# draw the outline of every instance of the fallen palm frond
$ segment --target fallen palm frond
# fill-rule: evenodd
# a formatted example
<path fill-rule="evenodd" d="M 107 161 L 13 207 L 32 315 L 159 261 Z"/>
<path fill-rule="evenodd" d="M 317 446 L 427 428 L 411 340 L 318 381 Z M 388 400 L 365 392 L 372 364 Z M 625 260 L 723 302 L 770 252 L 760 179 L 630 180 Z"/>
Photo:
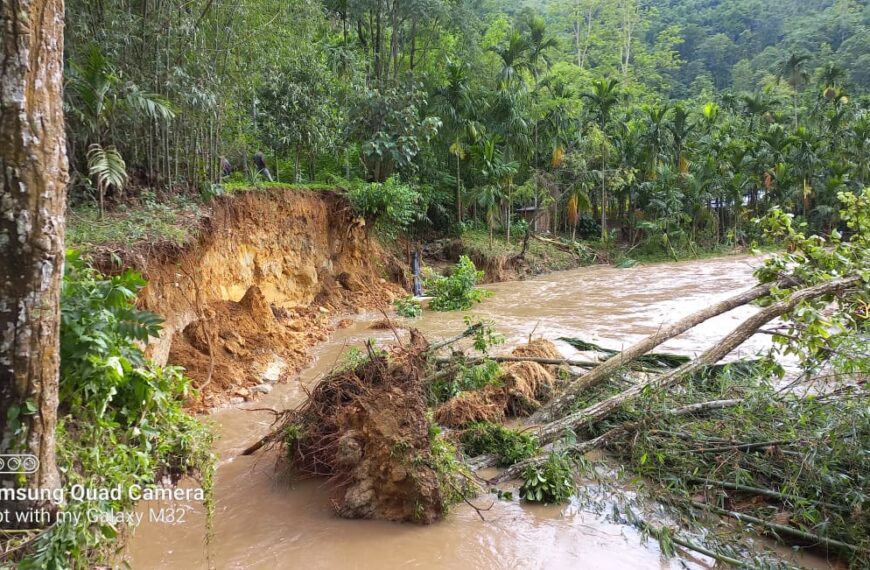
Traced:
<path fill-rule="evenodd" d="M 629 366 L 636 366 L 655 369 L 671 369 L 676 368 L 690 360 L 688 356 L 680 355 L 669 353 L 649 353 L 635 358 Z M 585 341 L 579 338 L 561 337 L 559 340 L 566 342 L 579 351 L 588 351 L 600 353 L 605 355 L 609 358 L 619 355 L 619 351 L 605 348 L 597 344 Z"/>

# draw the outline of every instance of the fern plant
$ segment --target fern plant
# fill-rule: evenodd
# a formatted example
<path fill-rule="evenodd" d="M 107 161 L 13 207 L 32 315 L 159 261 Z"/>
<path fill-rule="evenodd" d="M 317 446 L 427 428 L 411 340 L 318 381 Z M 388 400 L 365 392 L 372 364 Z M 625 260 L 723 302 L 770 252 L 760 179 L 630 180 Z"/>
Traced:
<path fill-rule="evenodd" d="M 123 192 L 127 177 L 126 164 L 117 149 L 113 146 L 103 147 L 99 143 L 95 143 L 90 146 L 87 154 L 88 168 L 89 175 L 96 181 L 101 218 L 105 211 L 104 203 L 106 191 L 110 187 L 116 189 L 119 193 Z"/>

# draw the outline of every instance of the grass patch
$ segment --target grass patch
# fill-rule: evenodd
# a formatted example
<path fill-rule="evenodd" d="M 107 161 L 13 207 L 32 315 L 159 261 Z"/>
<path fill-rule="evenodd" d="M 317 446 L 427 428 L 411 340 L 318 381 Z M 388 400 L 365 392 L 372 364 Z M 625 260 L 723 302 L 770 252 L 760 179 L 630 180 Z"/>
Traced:
<path fill-rule="evenodd" d="M 248 181 L 232 181 L 220 184 L 226 193 L 231 193 L 269 189 L 296 190 L 334 190 L 341 186 L 336 183 L 313 182 L 297 183 L 274 182 L 262 181 L 256 183 L 252 183 Z"/>
<path fill-rule="evenodd" d="M 189 242 L 195 236 L 195 231 L 204 212 L 204 205 L 184 195 L 174 195 L 158 202 L 155 196 L 146 196 L 142 204 L 121 204 L 101 218 L 98 208 L 90 205 L 72 208 L 68 217 L 66 232 L 67 247 L 86 252 L 100 246 L 110 246 L 125 248 L 144 243 L 169 243 L 180 246 Z"/>
<path fill-rule="evenodd" d="M 540 449 L 536 438 L 528 434 L 509 429 L 500 425 L 487 422 L 477 422 L 470 425 L 460 438 L 464 451 L 471 457 L 487 454 L 497 455 L 499 466 L 506 467 L 533 456 Z"/>

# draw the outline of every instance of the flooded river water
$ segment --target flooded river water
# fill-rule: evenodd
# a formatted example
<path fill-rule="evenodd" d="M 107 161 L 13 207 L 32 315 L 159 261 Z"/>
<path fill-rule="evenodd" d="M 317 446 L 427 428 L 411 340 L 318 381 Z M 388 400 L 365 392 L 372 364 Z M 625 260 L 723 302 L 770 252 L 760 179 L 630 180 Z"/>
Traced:
<path fill-rule="evenodd" d="M 210 416 L 219 433 L 214 536 L 206 546 L 204 508 L 195 504 L 139 505 L 142 512 L 173 505 L 187 510 L 183 522 L 149 522 L 148 514 L 129 542 L 128 559 L 134 569 L 264 568 L 306 568 L 378 569 L 393 568 L 595 568 L 610 569 L 712 567 L 708 558 L 664 560 L 654 539 L 644 542 L 634 528 L 609 522 L 605 517 L 585 510 L 577 503 L 560 507 L 527 506 L 515 501 L 496 501 L 483 523 L 467 505 L 456 506 L 445 521 L 426 528 L 382 522 L 341 520 L 333 514 L 328 491 L 320 481 L 293 483 L 276 476 L 274 454 L 239 457 L 241 451 L 269 430 L 271 414 L 227 408 Z M 493 320 L 510 348 L 533 335 L 554 339 L 560 336 L 577 336 L 617 349 L 657 330 L 660 326 L 753 285 L 752 269 L 761 263 L 758 258 L 732 257 L 710 260 L 650 265 L 627 269 L 598 266 L 547 275 L 529 280 L 487 286 L 496 294 L 474 309 L 473 314 Z M 364 315 L 314 350 L 314 365 L 258 401 L 243 407 L 284 409 L 298 405 L 305 396 L 304 386 L 310 386 L 339 359 L 346 346 L 361 344 L 366 338 L 390 339 L 392 332 L 369 330 L 368 325 L 381 315 Z M 706 348 L 756 309 L 745 306 L 710 321 L 667 343 L 663 349 L 690 355 Z M 456 334 L 464 328 L 462 313 L 426 313 L 413 323 L 431 339 Z M 756 337 L 739 349 L 746 355 L 767 346 L 768 337 Z M 557 343 L 567 357 L 577 353 L 566 344 Z M 483 496 L 476 502 L 488 506 L 492 499 Z"/>

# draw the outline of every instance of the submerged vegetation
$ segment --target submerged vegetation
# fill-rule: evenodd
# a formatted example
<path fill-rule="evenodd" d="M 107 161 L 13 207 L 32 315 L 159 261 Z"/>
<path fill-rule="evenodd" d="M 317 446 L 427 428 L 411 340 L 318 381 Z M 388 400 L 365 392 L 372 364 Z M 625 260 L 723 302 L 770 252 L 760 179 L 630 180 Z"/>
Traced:
<path fill-rule="evenodd" d="M 486 422 L 476 422 L 469 425 L 460 437 L 464 452 L 473 457 L 485 454 L 492 454 L 497 456 L 499 466 L 508 466 L 533 456 L 538 451 L 538 446 L 534 436 L 506 428 L 500 425 Z"/>

